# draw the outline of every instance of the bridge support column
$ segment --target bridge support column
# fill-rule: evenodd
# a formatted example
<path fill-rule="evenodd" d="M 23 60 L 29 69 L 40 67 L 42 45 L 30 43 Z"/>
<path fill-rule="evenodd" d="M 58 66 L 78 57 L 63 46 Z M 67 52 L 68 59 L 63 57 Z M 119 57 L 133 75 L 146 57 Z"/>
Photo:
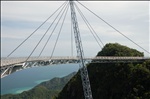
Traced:
<path fill-rule="evenodd" d="M 74 33 L 76 45 L 77 53 L 77 55 L 79 59 L 79 63 L 81 76 L 83 89 L 84 93 L 85 99 L 94 99 L 92 98 L 92 94 L 89 78 L 87 68 L 86 69 L 84 58 L 83 60 L 84 55 L 82 45 L 80 34 L 77 20 L 75 11 L 74 6 L 74 5 L 73 1 L 70 1 L 71 16 L 72 20 Z"/>

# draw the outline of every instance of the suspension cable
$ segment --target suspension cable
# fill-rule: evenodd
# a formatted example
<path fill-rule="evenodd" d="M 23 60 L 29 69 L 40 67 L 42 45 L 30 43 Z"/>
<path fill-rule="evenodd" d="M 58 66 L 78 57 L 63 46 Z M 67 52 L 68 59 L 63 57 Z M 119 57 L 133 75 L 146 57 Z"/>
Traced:
<path fill-rule="evenodd" d="M 104 46 L 104 44 L 100 38 L 95 31 L 86 18 L 83 13 L 76 4 L 75 5 L 79 10 L 89 25 L 91 29 L 92 29 L 94 33 L 97 37 L 103 46 Z"/>
<path fill-rule="evenodd" d="M 49 37 L 46 42 L 39 56 L 40 56 L 48 43 L 50 39 L 56 28 L 64 12 L 64 10 L 61 15 L 60 16 L 60 17 L 57 22 L 54 28 L 49 36 Z M 66 7 L 67 7 L 67 6 L 66 5 Z M 63 7 L 63 9 L 64 9 L 64 8 Z M 66 8 L 65 7 L 65 9 L 66 9 Z"/>
<path fill-rule="evenodd" d="M 98 37 L 98 35 L 96 35 L 96 33 L 95 33 L 94 29 L 92 27 L 85 17 L 79 8 L 79 9 L 78 6 L 75 4 L 76 7 L 80 15 L 86 24 L 90 31 L 93 36 L 97 42 L 100 48 L 102 48 L 102 46 L 100 44 L 97 39 L 96 39 L 99 38 L 100 41 L 102 44 L 104 46 L 101 40 L 100 40 L 100 38 Z M 94 31 L 95 35 L 93 34 Z M 97 36 L 97 38 L 96 37 Z M 91 29 L 92 29 L 92 30 Z M 95 35 L 96 35 L 96 36 Z"/>
<path fill-rule="evenodd" d="M 54 23 L 55 21 L 58 17 L 66 5 L 65 4 L 58 14 L 52 23 L 49 27 L 46 32 L 46 34 Z M 48 42 L 52 35 L 54 31 L 53 29 L 53 31 L 50 35 L 48 39 L 42 49 L 38 57 L 40 57 L 44 50 Z"/>
<path fill-rule="evenodd" d="M 95 36 L 89 26 L 84 18 L 81 14 L 81 12 L 79 12 L 78 8 L 77 10 L 84 21 L 91 33 L 98 44 L 100 48 L 102 48 L 100 44 Z"/>
<path fill-rule="evenodd" d="M 62 10 L 61 10 L 58 15 L 57 15 L 55 19 L 52 23 L 48 28 L 44 34 L 39 41 L 30 54 L 26 60 L 27 61 L 31 56 L 34 52 L 35 50 L 41 42 L 42 40 L 45 36 L 54 22 Z M 63 5 L 65 6 L 67 4 Z M 63 7 L 63 8 L 64 8 L 64 7 Z"/>
<path fill-rule="evenodd" d="M 59 38 L 60 34 L 61 31 L 66 17 L 67 12 L 68 12 L 69 4 L 68 5 L 65 9 L 63 12 L 61 18 L 63 16 L 64 12 L 65 12 L 65 14 L 60 28 L 56 41 L 51 55 L 50 60 L 52 57 L 54 52 Z M 67 8 L 67 10 L 66 9 Z M 66 12 L 65 11 L 66 10 Z"/>
<path fill-rule="evenodd" d="M 116 31 L 130 41 L 136 45 L 140 48 L 142 49 L 149 54 L 150 54 L 150 52 L 145 49 L 131 39 L 118 30 L 110 24 L 103 19 L 92 11 L 85 6 L 81 3 L 78 1 L 76 1 L 90 12 L 95 15 L 95 16 L 101 20 L 105 23 Z"/>
<path fill-rule="evenodd" d="M 56 11 L 43 22 L 40 26 L 35 29 L 35 31 L 34 31 L 22 42 L 7 56 L 7 58 L 15 52 L 20 46 L 32 36 L 42 25 L 43 27 L 43 23 L 44 25 L 56 12 L 67 2 L 64 2 Z"/>

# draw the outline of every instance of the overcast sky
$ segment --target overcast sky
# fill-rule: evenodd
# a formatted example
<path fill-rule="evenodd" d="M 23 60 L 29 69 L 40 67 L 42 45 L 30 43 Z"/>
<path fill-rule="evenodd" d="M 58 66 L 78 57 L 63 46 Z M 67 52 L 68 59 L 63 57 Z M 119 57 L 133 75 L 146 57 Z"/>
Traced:
<path fill-rule="evenodd" d="M 1 53 L 3 57 L 7 56 L 14 49 L 25 39 L 44 21 L 60 6 L 66 1 L 1 1 Z M 91 1 L 82 1 L 81 3 L 83 4 L 95 13 L 106 21 L 124 34 L 142 47 L 148 51 L 149 51 L 149 11 L 149 1 Z M 97 34 L 101 39 L 104 44 L 111 43 L 118 43 L 138 50 L 145 53 L 145 57 L 149 54 L 145 52 L 140 48 L 134 44 L 118 33 L 83 7 L 80 4 L 76 3 L 94 29 Z M 54 56 L 71 56 L 71 28 L 70 9 L 69 9 L 57 44 L 56 48 L 54 52 Z M 101 49 L 96 42 L 96 41 L 92 35 L 84 22 L 79 14 L 76 9 L 77 18 L 79 25 L 80 33 L 82 40 L 84 52 L 85 56 L 95 56 Z M 32 51 L 38 42 L 45 32 L 48 27 L 52 22 L 58 13 L 58 12 L 49 19 L 47 23 L 43 25 L 40 29 L 12 54 L 11 57 L 16 56 L 28 56 Z M 54 32 L 54 34 L 47 45 L 42 55 L 43 56 L 50 56 L 60 28 L 63 19 L 61 19 L 58 26 Z M 32 56 L 38 56 L 45 43 L 48 38 L 54 27 L 53 25 L 52 27 L 43 39 L 35 51 Z M 76 56 L 75 42 L 73 44 L 73 55 Z M 57 19 L 55 23 L 56 25 Z"/>

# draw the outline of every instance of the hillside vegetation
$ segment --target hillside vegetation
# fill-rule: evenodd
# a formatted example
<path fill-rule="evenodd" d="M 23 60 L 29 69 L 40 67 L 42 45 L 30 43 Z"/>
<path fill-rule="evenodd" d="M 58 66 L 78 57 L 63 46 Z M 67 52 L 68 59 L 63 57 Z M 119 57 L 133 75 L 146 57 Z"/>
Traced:
<path fill-rule="evenodd" d="M 89 64 L 87 67 L 89 73 L 89 77 L 92 91 L 93 99 L 150 99 L 150 60 L 148 60 L 144 62 L 134 63 L 97 63 Z M 80 72 L 78 72 L 66 85 L 56 98 L 57 99 L 84 99 L 83 91 L 82 86 L 80 75 Z M 112 44 L 110 43 L 105 45 L 103 49 L 96 55 L 99 56 L 144 56 L 143 53 L 138 51 L 116 43 Z"/>
<path fill-rule="evenodd" d="M 145 53 L 140 52 L 135 49 L 130 48 L 126 46 L 121 45 L 117 43 L 109 43 L 107 44 L 106 44 L 102 50 L 103 51 L 101 51 L 96 55 L 99 56 L 142 56 L 143 58 L 144 54 Z"/>
<path fill-rule="evenodd" d="M 1 99 L 53 99 L 55 95 L 56 97 L 58 94 L 66 84 L 76 73 L 77 72 L 74 72 L 72 73 L 67 76 L 60 78 L 57 77 L 50 80 L 42 83 L 38 85 L 32 89 L 28 91 L 25 91 L 19 94 L 16 94 L 12 95 L 14 94 L 9 94 L 3 95 L 2 94 Z"/>

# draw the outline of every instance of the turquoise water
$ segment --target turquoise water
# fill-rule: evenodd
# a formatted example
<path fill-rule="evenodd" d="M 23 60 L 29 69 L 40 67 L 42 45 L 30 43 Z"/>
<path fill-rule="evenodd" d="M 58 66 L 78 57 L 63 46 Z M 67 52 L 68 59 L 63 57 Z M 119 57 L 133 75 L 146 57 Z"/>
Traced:
<path fill-rule="evenodd" d="M 20 92 L 26 91 L 31 89 L 35 86 L 41 83 L 42 82 L 49 80 L 55 77 L 62 77 L 67 75 L 75 71 L 78 71 L 79 67 L 78 64 L 64 64 L 62 65 L 55 65 L 39 67 L 35 67 L 23 70 L 13 73 L 12 74 L 1 79 L 1 92 L 2 96 L 4 94 L 11 94 L 9 93 L 13 94 L 22 93 Z"/>

